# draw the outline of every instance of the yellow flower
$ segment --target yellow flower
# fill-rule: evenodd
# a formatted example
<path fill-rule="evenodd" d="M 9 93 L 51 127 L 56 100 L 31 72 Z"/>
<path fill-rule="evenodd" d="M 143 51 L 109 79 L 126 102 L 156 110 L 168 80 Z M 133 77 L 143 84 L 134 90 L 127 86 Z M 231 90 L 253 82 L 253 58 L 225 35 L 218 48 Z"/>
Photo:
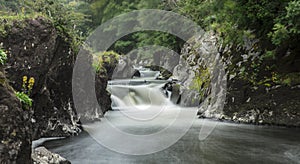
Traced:
<path fill-rule="evenodd" d="M 33 85 L 35 81 L 33 77 L 32 76 L 29 80 L 29 83 Z"/>
<path fill-rule="evenodd" d="M 35 81 L 33 77 L 32 76 L 29 80 L 28 89 L 28 93 L 30 93 L 33 87 Z"/>
<path fill-rule="evenodd" d="M 23 76 L 23 83 L 27 83 L 27 78 L 28 80 L 27 76 Z"/>

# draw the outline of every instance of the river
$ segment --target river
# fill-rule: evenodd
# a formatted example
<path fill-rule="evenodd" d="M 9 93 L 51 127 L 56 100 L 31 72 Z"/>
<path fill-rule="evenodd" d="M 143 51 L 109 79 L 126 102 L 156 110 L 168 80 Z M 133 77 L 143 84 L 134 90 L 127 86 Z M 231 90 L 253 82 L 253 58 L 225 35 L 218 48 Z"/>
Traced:
<path fill-rule="evenodd" d="M 232 164 L 259 163 L 273 164 L 280 163 L 300 163 L 300 129 L 294 128 L 249 125 L 237 124 L 200 119 L 193 119 L 190 114 L 195 112 L 197 108 L 185 108 L 179 107 L 171 103 L 161 88 L 167 81 L 153 80 L 151 77 L 157 76 L 157 72 L 152 72 L 146 71 L 141 73 L 142 78 L 126 80 L 114 80 L 109 83 L 108 89 L 112 94 L 112 98 L 113 102 L 112 106 L 114 110 L 107 112 L 104 119 L 100 122 L 84 125 L 86 130 L 78 136 L 60 140 L 51 141 L 44 144 L 48 149 L 63 156 L 75 164 L 88 164 L 109 163 L 116 164 L 120 163 L 124 164 L 141 163 L 201 163 L 205 164 L 224 163 Z M 133 144 L 124 137 L 112 136 L 107 126 L 111 124 L 118 129 L 126 133 L 137 135 L 149 135 L 160 131 L 171 124 L 174 118 L 180 121 L 178 125 L 171 126 L 172 133 L 164 134 L 166 138 L 172 139 L 184 127 L 189 127 L 184 135 L 176 142 L 169 147 L 160 151 L 144 155 L 129 155 L 132 149 L 132 154 L 137 154 L 133 150 L 140 152 L 142 154 L 155 147 L 161 146 L 165 143 L 152 143 L 151 145 L 140 143 Z M 215 127 L 205 140 L 198 140 L 201 128 L 211 126 Z M 176 117 L 180 112 L 189 114 L 183 114 L 180 118 Z M 104 144 L 100 144 L 99 139 L 104 142 L 111 142 Z M 118 149 L 124 147 L 124 150 L 117 151 Z M 185 124 L 191 124 L 191 126 L 185 126 Z"/>

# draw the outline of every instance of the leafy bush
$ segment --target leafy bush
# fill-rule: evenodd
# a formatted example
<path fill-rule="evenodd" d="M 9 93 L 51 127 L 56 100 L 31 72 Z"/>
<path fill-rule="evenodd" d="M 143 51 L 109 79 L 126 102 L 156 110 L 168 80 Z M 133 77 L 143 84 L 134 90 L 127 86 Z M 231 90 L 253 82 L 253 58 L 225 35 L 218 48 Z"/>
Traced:
<path fill-rule="evenodd" d="M 300 1 L 298 0 L 294 1 L 289 2 L 287 6 L 285 7 L 286 11 L 280 16 L 276 18 L 276 23 L 273 28 L 273 31 L 269 33 L 269 37 L 271 37 L 273 44 L 278 45 L 282 44 L 283 42 L 296 36 L 300 34 Z"/>
<path fill-rule="evenodd" d="M 40 13 L 45 17 L 49 18 L 53 23 L 55 27 L 60 33 L 61 36 L 66 36 L 65 40 L 71 37 L 70 41 L 72 45 L 73 50 L 78 51 L 78 47 L 80 46 L 81 42 L 84 38 L 82 38 L 82 31 L 88 27 L 84 27 L 86 22 L 90 21 L 89 20 L 88 16 L 82 13 L 77 11 L 77 7 L 76 2 L 74 5 L 74 2 L 65 0 L 27 0 L 24 5 L 24 9 L 26 13 Z"/>
<path fill-rule="evenodd" d="M 17 97 L 23 105 L 26 105 L 24 107 L 28 109 L 30 107 L 32 107 L 32 100 L 26 93 L 22 92 L 17 92 L 15 93 Z"/>
<path fill-rule="evenodd" d="M 4 65 L 7 59 L 7 55 L 4 51 L 0 49 L 0 65 Z"/>
<path fill-rule="evenodd" d="M 92 56 L 94 56 L 94 60 L 92 65 L 95 71 L 98 72 L 102 71 L 109 67 L 114 67 L 114 65 L 116 65 L 119 59 L 119 54 L 113 51 L 107 51 L 103 52 L 97 53 Z"/>

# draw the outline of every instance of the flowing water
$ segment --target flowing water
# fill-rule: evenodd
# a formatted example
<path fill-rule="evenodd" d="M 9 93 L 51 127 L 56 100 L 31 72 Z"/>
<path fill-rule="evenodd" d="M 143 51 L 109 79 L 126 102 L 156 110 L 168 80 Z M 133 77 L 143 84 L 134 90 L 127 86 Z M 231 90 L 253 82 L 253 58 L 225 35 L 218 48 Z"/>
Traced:
<path fill-rule="evenodd" d="M 273 127 L 235 124 L 219 122 L 212 132 L 206 139 L 201 141 L 198 139 L 201 128 L 208 126 L 215 126 L 216 121 L 208 120 L 195 119 L 196 108 L 181 108 L 171 103 L 168 98 L 171 93 L 167 94 L 161 88 L 167 82 L 162 80 L 154 80 L 157 76 L 159 72 L 147 70 L 141 70 L 141 78 L 124 80 L 115 80 L 109 82 L 108 90 L 112 93 L 112 105 L 113 111 L 109 111 L 101 122 L 90 124 L 84 126 L 86 131 L 82 133 L 78 136 L 66 139 L 47 142 L 45 145 L 50 150 L 59 154 L 76 164 L 86 164 L 109 163 L 116 164 L 120 163 L 124 164 L 129 163 L 228 163 L 268 163 L 300 163 L 300 130 L 296 128 Z M 128 138 L 116 135 L 112 135 L 109 133 L 106 125 L 111 124 L 121 131 L 135 135 L 150 135 L 157 132 L 162 131 L 165 127 L 170 126 L 172 122 L 171 132 L 161 136 L 161 143 L 151 143 L 151 145 L 147 145 L 148 142 L 143 143 L 139 142 L 133 143 Z M 183 136 L 174 144 L 168 148 L 161 151 L 145 155 L 126 155 L 112 150 L 119 150 L 128 154 L 132 151 L 132 154 L 147 152 L 151 149 L 163 146 L 168 139 L 171 140 L 184 128 L 189 127 L 189 123 L 191 126 Z M 102 138 L 99 140 L 111 143 L 101 145 L 97 138 Z M 177 117 L 179 113 L 184 113 L 181 117 Z M 178 120 L 178 124 L 174 123 L 174 118 Z"/>

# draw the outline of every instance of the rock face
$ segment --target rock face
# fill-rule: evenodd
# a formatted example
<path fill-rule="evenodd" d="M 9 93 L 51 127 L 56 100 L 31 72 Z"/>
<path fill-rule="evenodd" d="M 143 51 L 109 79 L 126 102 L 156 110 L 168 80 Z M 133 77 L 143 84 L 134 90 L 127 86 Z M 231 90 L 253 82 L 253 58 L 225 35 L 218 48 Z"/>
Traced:
<path fill-rule="evenodd" d="M 191 39 L 184 47 L 180 58 L 179 65 L 175 67 L 173 74 L 182 84 L 180 90 L 182 95 L 181 100 L 181 105 L 186 106 L 199 106 L 199 114 L 201 117 L 205 117 L 228 120 L 243 123 L 266 124 L 292 126 L 300 126 L 300 98 L 300 85 L 295 83 L 293 86 L 279 86 L 281 85 L 270 87 L 262 86 L 256 87 L 236 77 L 231 77 L 227 80 L 225 72 L 220 71 L 216 72 L 212 71 L 206 68 L 213 68 L 216 70 L 223 70 L 220 68 L 227 68 L 220 64 L 211 65 L 210 63 L 215 63 L 219 60 L 213 60 L 208 56 L 216 55 L 212 58 L 220 59 L 217 49 L 219 49 L 216 43 L 216 38 L 212 33 L 208 33 L 201 37 Z M 230 63 L 230 60 L 240 60 L 238 59 L 230 59 L 225 63 Z M 227 74 L 232 74 L 232 72 Z"/>
<path fill-rule="evenodd" d="M 95 72 L 92 66 L 93 58 L 91 54 L 86 50 L 82 50 L 78 56 L 78 61 L 83 62 L 76 65 L 74 69 L 74 75 L 73 84 L 75 89 L 73 89 L 74 99 L 76 102 L 76 109 L 82 123 L 87 123 L 95 121 L 99 121 L 99 120 L 103 115 L 106 111 L 111 109 L 111 104 L 110 93 L 106 89 L 108 81 L 113 72 L 107 70 L 113 70 L 117 61 L 113 62 L 111 66 L 110 64 L 104 62 L 98 65 L 102 66 Z M 94 77 L 95 81 L 92 81 Z"/>
<path fill-rule="evenodd" d="M 31 116 L 31 110 L 23 110 L 20 102 L 15 95 L 13 88 L 9 86 L 8 81 L 5 77 L 3 67 L 2 69 L 0 65 L 0 125 L 0 163 L 7 164 L 15 164 L 19 163 L 30 164 L 31 162 L 31 124 L 30 120 Z"/>
<path fill-rule="evenodd" d="M 6 66 L 7 75 L 13 88 L 18 91 L 22 90 L 22 76 L 34 77 L 35 81 L 31 95 L 33 102 L 33 138 L 37 139 L 41 137 L 58 137 L 74 135 L 80 132 L 79 121 L 77 114 L 74 108 L 72 92 L 72 75 L 75 58 L 75 54 L 72 50 L 70 42 L 70 38 L 62 36 L 53 26 L 50 22 L 43 18 L 39 17 L 38 18 L 15 23 L 7 32 L 7 36 L 0 36 L 0 41 L 3 45 L 4 49 L 9 50 L 8 60 Z M 109 95 L 106 90 L 107 78 L 97 76 L 96 86 L 98 93 L 99 102 L 101 102 L 103 113 L 110 108 L 110 104 Z"/>
<path fill-rule="evenodd" d="M 7 37 L 0 37 L 0 42 L 2 42 L 5 49 L 9 50 L 9 53 L 6 70 L 8 74 L 8 79 L 15 90 L 22 91 L 22 76 L 34 77 L 35 81 L 31 95 L 32 99 L 34 100 L 33 107 L 34 112 L 33 119 L 33 136 L 35 139 L 43 136 L 65 136 L 78 133 L 80 130 L 77 126 L 77 118 L 72 106 L 71 78 L 72 76 L 72 66 L 74 58 L 74 55 L 71 50 L 70 45 L 65 39 L 61 37 L 52 25 L 46 20 L 42 18 L 38 18 L 33 20 L 28 20 L 21 22 L 21 26 L 14 25 L 7 33 Z"/>
<path fill-rule="evenodd" d="M 299 99 L 300 97 L 300 86 L 289 87 L 287 86 L 276 86 L 271 88 L 263 87 L 255 88 L 251 88 L 249 84 L 243 81 L 239 80 L 231 80 L 228 87 L 227 102 L 224 109 L 224 114 L 229 117 L 228 119 L 238 122 L 260 124 L 284 125 L 289 126 L 300 126 L 300 111 L 299 113 L 300 103 Z"/>
<path fill-rule="evenodd" d="M 164 68 L 162 69 L 168 71 L 172 73 L 175 67 L 178 65 L 180 57 L 178 53 L 171 51 L 173 52 L 171 52 L 160 51 L 153 54 L 153 61 L 152 65 L 154 66 L 158 66 Z M 163 71 L 159 70 L 163 73 L 165 72 Z"/>
<path fill-rule="evenodd" d="M 49 151 L 44 147 L 39 147 L 34 150 L 32 155 L 33 163 L 36 164 L 50 164 L 48 163 L 55 164 L 70 164 L 72 163 L 59 155 L 51 152 Z"/>
<path fill-rule="evenodd" d="M 225 93 L 226 83 L 225 74 L 222 61 L 220 62 L 221 59 L 216 46 L 216 37 L 210 33 L 208 33 L 203 36 L 196 37 L 189 40 L 182 50 L 179 63 L 174 69 L 173 76 L 180 81 L 182 85 L 180 89 L 181 91 L 181 100 L 180 105 L 185 106 L 200 106 L 201 103 L 200 113 L 205 113 L 206 117 L 215 117 L 214 114 L 218 115 L 223 112 L 217 110 L 224 104 L 219 103 L 219 99 L 223 99 L 225 98 L 223 93 Z M 211 85 L 213 83 L 216 85 Z"/>
<path fill-rule="evenodd" d="M 121 56 L 119 60 L 118 66 L 114 69 L 114 73 L 112 77 L 114 79 L 121 79 L 130 78 L 134 75 L 135 71 L 134 67 L 142 66 L 146 68 L 149 68 L 154 71 L 160 71 L 162 75 L 161 79 L 167 79 L 172 76 L 172 73 L 175 67 L 178 65 L 180 56 L 176 52 L 164 50 L 157 50 L 156 52 L 155 46 L 151 48 L 155 49 L 154 50 L 150 52 L 150 56 L 145 57 L 145 54 L 140 54 L 134 51 L 130 53 L 125 56 Z"/>
<path fill-rule="evenodd" d="M 133 62 L 129 56 L 121 56 L 118 62 L 118 63 L 113 71 L 112 77 L 110 78 L 115 79 L 126 79 L 130 78 L 134 75 L 135 71 L 133 67 L 134 66 L 137 64 Z"/>

